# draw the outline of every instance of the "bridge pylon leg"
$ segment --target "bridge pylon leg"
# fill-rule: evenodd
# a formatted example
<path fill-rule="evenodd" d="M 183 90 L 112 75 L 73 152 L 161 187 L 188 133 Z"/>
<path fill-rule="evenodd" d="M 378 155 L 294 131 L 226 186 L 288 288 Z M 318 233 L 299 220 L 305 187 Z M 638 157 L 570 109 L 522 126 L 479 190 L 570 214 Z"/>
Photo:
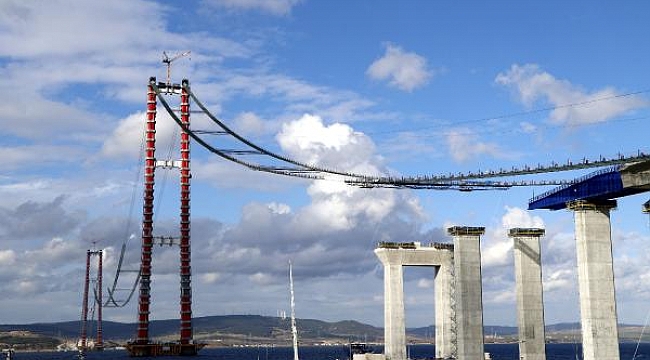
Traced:
<path fill-rule="evenodd" d="M 568 203 L 566 207 L 574 212 L 578 275 L 582 331 L 583 360 L 620 360 L 619 349 L 612 252 L 610 212 L 616 205 L 616 201 L 610 200 L 597 203 L 577 200 Z"/>

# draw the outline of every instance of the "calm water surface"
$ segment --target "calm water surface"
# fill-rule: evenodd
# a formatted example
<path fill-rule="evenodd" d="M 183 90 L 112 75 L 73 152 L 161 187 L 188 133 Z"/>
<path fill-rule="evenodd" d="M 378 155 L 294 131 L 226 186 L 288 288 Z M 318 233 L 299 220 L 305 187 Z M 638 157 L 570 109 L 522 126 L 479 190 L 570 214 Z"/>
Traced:
<path fill-rule="evenodd" d="M 250 347 L 246 348 L 223 348 L 203 349 L 197 357 L 161 357 L 150 359 L 169 360 L 207 359 L 224 360 L 293 360 L 292 348 L 288 347 Z M 346 346 L 313 347 L 301 347 L 299 352 L 301 360 L 346 360 L 350 357 Z M 581 344 L 547 344 L 547 360 L 572 360 L 581 359 Z M 491 354 L 493 360 L 518 360 L 518 344 L 485 344 L 485 350 Z M 75 352 L 51 352 L 29 353 L 20 352 L 15 354 L 14 360 L 76 360 Z M 636 359 L 650 360 L 650 344 L 638 344 L 629 343 L 620 345 L 620 360 L 632 360 L 636 351 Z M 86 360 L 131 359 L 124 350 L 115 350 L 117 351 L 92 352 L 87 355 Z M 410 357 L 414 359 L 432 359 L 434 354 L 434 347 L 430 345 L 414 345 L 409 347 Z M 381 348 L 376 348 L 380 352 Z"/>

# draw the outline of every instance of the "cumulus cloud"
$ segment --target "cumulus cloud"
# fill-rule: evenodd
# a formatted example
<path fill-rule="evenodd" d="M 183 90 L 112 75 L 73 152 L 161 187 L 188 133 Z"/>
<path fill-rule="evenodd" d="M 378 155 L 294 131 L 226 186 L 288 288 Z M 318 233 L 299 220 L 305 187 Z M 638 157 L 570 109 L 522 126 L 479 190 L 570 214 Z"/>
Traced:
<path fill-rule="evenodd" d="M 287 15 L 291 12 L 292 8 L 301 2 L 301 0 L 205 0 L 205 3 L 214 6 L 237 10 L 255 10 L 279 16 Z"/>
<path fill-rule="evenodd" d="M 112 132 L 103 142 L 100 154 L 105 157 L 113 159 L 120 159 L 128 161 L 138 158 L 138 155 L 143 151 L 146 121 L 146 112 L 138 112 L 127 116 L 126 118 L 119 120 Z M 156 156 L 160 159 L 165 159 L 171 151 L 175 155 L 178 151 L 180 138 L 181 128 L 162 106 L 158 108 L 156 116 Z M 207 128 L 209 120 L 204 117 L 196 117 L 190 119 L 192 129 L 195 128 L 203 129 Z"/>
<path fill-rule="evenodd" d="M 648 107 L 648 101 L 642 97 L 634 95 L 624 96 L 613 88 L 609 87 L 590 92 L 563 79 L 558 79 L 551 74 L 542 70 L 538 64 L 527 64 L 523 65 L 513 64 L 510 69 L 497 75 L 495 82 L 500 85 L 513 89 L 524 104 L 530 106 L 540 99 L 544 99 L 547 103 L 556 108 L 550 112 L 550 121 L 557 124 L 577 125 L 601 122 L 609 120 L 637 109 Z M 573 106 L 564 106 L 569 104 L 577 104 Z"/>
<path fill-rule="evenodd" d="M 0 208 L 0 233 L 3 239 L 10 240 L 30 240 L 36 238 L 41 238 L 50 236 L 53 234 L 63 235 L 67 234 L 84 220 L 86 214 L 68 210 L 64 204 L 66 199 L 66 196 L 60 196 L 49 202 L 42 202 L 28 201 L 21 204 L 14 209 Z"/>
<path fill-rule="evenodd" d="M 308 187 L 309 203 L 301 207 L 291 207 L 279 202 L 259 203 L 249 203 L 243 208 L 240 222 L 228 228 L 210 244 L 212 264 L 219 264 L 210 272 L 247 274 L 248 280 L 257 284 L 267 284 L 272 279 L 277 282 L 277 275 L 285 273 L 287 260 L 291 258 L 302 276 L 325 278 L 338 275 L 373 271 L 377 264 L 374 256 L 360 258 L 359 254 L 366 253 L 380 240 L 406 241 L 410 239 L 422 241 L 419 225 L 426 218 L 417 199 L 407 192 L 384 189 L 367 190 L 349 187 L 338 181 L 313 181 Z M 325 125 L 320 117 L 307 114 L 284 125 L 277 138 L 283 152 L 320 166 L 339 166 L 348 170 L 378 173 L 382 167 L 381 161 L 374 153 L 374 144 L 364 135 L 343 124 Z"/>
<path fill-rule="evenodd" d="M 542 218 L 538 216 L 531 215 L 531 212 L 517 207 L 513 207 L 505 206 L 506 214 L 502 218 L 502 225 L 504 229 L 519 228 L 544 228 L 544 222 Z"/>
<path fill-rule="evenodd" d="M 501 217 L 501 227 L 490 231 L 490 238 L 486 240 L 482 250 L 482 261 L 483 265 L 488 267 L 506 265 L 512 264 L 512 250 L 513 246 L 512 241 L 508 236 L 508 230 L 512 228 L 544 228 L 544 222 L 540 217 L 531 215 L 529 211 L 516 207 L 505 206 L 506 213 Z"/>
<path fill-rule="evenodd" d="M 389 80 L 389 85 L 408 92 L 412 91 L 427 84 L 434 74 L 432 70 L 428 68 L 427 61 L 425 58 L 413 52 L 406 52 L 401 47 L 389 43 L 383 56 L 372 63 L 368 68 L 366 72 L 367 76 L 374 80 Z"/>
<path fill-rule="evenodd" d="M 323 124 L 323 119 L 315 115 L 305 114 L 298 120 L 283 124 L 282 129 L 278 134 L 276 138 L 282 149 L 294 157 L 306 163 L 332 167 L 338 170 L 353 171 L 364 174 L 377 174 L 379 170 L 376 164 L 380 161 L 375 155 L 375 146 L 371 139 L 362 133 L 354 131 L 349 125 L 338 123 L 327 125 Z"/>
<path fill-rule="evenodd" d="M 514 270 L 513 241 L 508 235 L 508 230 L 512 228 L 544 227 L 544 221 L 530 212 L 520 208 L 506 206 L 500 220 L 500 226 L 486 228 L 486 232 L 481 242 L 481 254 L 482 270 L 484 293 L 483 297 L 485 302 L 499 307 L 514 303 L 515 298 L 515 283 Z"/>

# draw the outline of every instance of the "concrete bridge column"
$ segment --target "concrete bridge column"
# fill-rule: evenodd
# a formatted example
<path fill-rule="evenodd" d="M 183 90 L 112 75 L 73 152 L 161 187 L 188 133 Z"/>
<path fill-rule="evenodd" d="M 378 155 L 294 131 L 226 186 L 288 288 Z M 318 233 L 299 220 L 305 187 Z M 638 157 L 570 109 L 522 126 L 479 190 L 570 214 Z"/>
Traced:
<path fill-rule="evenodd" d="M 616 207 L 616 201 L 610 200 L 598 202 L 588 202 L 581 199 L 567 203 L 567 208 L 574 211 L 575 229 L 582 331 L 583 355 L 583 360 L 620 360 L 619 350 L 612 252 L 610 213 L 611 209 Z"/>
<path fill-rule="evenodd" d="M 384 353 L 387 360 L 407 360 L 406 347 L 405 314 L 404 303 L 403 280 L 403 266 L 401 262 L 391 261 L 389 254 L 385 251 L 377 251 L 376 253 L 384 267 L 384 336 L 385 346 Z"/>
<path fill-rule="evenodd" d="M 482 297 L 481 256 L 480 249 L 480 237 L 485 231 L 485 227 L 465 227 L 455 226 L 448 229 L 448 233 L 453 237 L 454 247 L 454 265 L 456 281 L 455 299 L 456 303 L 457 343 L 457 358 L 463 360 L 484 360 L 483 318 Z"/>
<path fill-rule="evenodd" d="M 523 360 L 546 360 L 545 345 L 545 330 L 543 300 L 543 294 L 540 247 L 540 237 L 545 234 L 545 229 L 529 228 L 514 228 L 509 230 L 509 237 L 513 238 L 515 267 L 517 305 L 519 340 L 519 358 Z"/>
<path fill-rule="evenodd" d="M 450 255 L 444 264 L 436 267 L 436 272 L 434 280 L 435 330 L 435 346 L 436 352 L 435 357 L 438 359 L 445 359 L 449 358 L 453 355 L 452 332 L 454 327 L 452 313 L 452 293 L 451 293 L 453 277 L 452 269 L 453 265 L 452 258 Z"/>

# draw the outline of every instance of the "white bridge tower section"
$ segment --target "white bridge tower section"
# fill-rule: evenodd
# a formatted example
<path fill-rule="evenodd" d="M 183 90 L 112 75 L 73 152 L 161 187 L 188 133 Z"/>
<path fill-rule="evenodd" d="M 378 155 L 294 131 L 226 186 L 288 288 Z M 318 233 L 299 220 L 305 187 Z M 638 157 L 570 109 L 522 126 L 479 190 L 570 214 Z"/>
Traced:
<path fill-rule="evenodd" d="M 434 286 L 435 308 L 435 320 L 436 358 L 449 358 L 454 356 L 454 312 L 452 308 L 452 300 L 454 255 L 453 244 L 433 244 L 429 246 L 423 246 L 419 243 L 396 243 L 382 242 L 374 252 L 384 266 L 384 318 L 385 358 L 391 360 L 407 360 L 403 280 L 403 266 L 427 266 L 436 268 Z"/>

